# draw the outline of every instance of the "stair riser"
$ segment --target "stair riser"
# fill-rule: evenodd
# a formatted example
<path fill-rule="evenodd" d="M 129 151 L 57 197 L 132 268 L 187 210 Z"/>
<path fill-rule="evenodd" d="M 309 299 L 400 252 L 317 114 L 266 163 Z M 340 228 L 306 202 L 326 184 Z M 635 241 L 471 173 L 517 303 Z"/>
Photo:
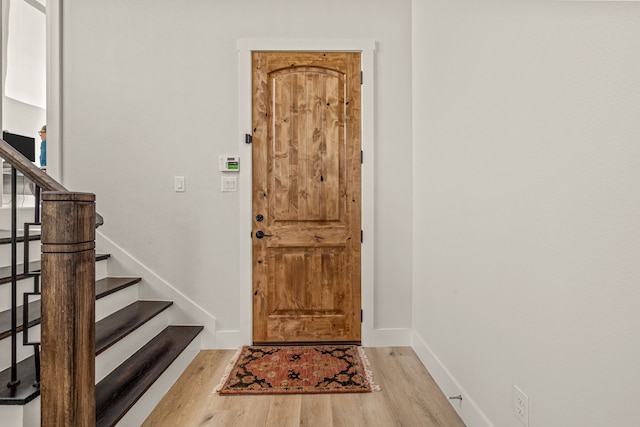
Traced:
<path fill-rule="evenodd" d="M 11 282 L 0 284 L 0 311 L 8 310 L 11 306 Z M 18 305 L 22 305 L 23 297 L 23 293 L 28 292 L 33 292 L 33 278 L 28 278 L 22 279 L 17 282 L 18 288 L 18 298 L 17 296 Z M 104 260 L 96 262 L 96 281 L 107 277 L 107 270 L 108 260 Z M 38 299 L 38 297 L 33 297 L 29 300 L 32 301 Z M 18 271 L 18 275 L 22 273 L 22 271 Z"/>
<path fill-rule="evenodd" d="M 96 361 L 96 384 L 101 380 L 118 366 L 121 364 L 166 327 L 169 322 L 171 308 L 165 310 L 141 326 L 133 332 L 97 356 Z"/>
<path fill-rule="evenodd" d="M 119 427 L 140 426 L 184 371 L 199 352 L 201 345 L 200 338 L 196 337 L 184 350 L 160 377 L 145 393 L 115 426 Z"/>
<path fill-rule="evenodd" d="M 11 307 L 11 283 L 0 284 L 0 311 L 9 310 Z M 20 307 L 22 305 L 23 297 L 23 293 L 28 292 L 33 292 L 33 278 L 28 278 L 17 281 L 17 302 Z M 31 302 L 39 298 L 35 296 L 29 299 Z"/>
<path fill-rule="evenodd" d="M 138 300 L 138 285 L 133 285 L 96 301 L 96 321 L 100 320 L 130 304 Z M 10 336 L 0 340 L 0 371 L 7 368 L 11 365 L 11 340 Z M 18 333 L 17 338 L 17 358 L 19 362 L 33 354 L 33 346 L 22 346 L 22 333 Z M 2 307 L 0 311 L 5 310 L 10 308 L 11 284 L 4 284 L 0 286 L 0 302 L 4 305 L 8 304 L 8 307 Z M 21 306 L 23 292 L 31 292 L 33 289 L 33 278 L 18 281 L 18 302 Z M 39 341 L 40 337 L 40 324 L 30 328 L 29 337 L 30 341 Z M 164 321 L 164 327 L 169 323 L 166 317 Z M 106 260 L 95 264 L 107 264 Z M 32 301 L 39 298 L 35 296 L 29 300 Z M 159 332 L 158 330 L 149 336 L 153 336 Z M 125 360 L 132 352 L 121 360 Z M 142 339 L 142 343 L 147 342 Z"/>
<path fill-rule="evenodd" d="M 195 357 L 200 350 L 200 339 L 196 338 L 190 344 L 162 375 L 136 403 L 120 421 L 116 426 L 121 427 L 140 426 L 155 407 Z M 0 418 L 3 426 L 40 427 L 40 397 L 38 397 L 26 405 L 18 406 L 0 406 Z"/>
<path fill-rule="evenodd" d="M 33 200 L 31 197 L 30 200 L 25 200 L 25 208 L 18 206 L 17 211 L 17 219 L 18 229 L 22 229 L 25 222 L 29 222 L 30 223 L 34 221 L 34 215 Z M 0 229 L 7 230 L 11 230 L 11 212 L 10 205 L 5 205 L 0 208 Z M 18 198 L 18 205 L 22 204 L 20 195 Z M 6 201 L 10 199 L 10 195 L 5 194 Z M 26 206 L 26 202 L 32 206 Z"/>
<path fill-rule="evenodd" d="M 11 337 L 8 337 L 0 341 L 0 371 L 1 371 L 11 366 Z M 33 355 L 33 346 L 22 346 L 22 340 L 23 338 L 22 333 L 17 333 L 17 360 L 21 361 L 32 355 Z M 40 334 L 40 325 L 32 327 L 29 331 L 29 339 L 34 341 L 39 340 Z"/>
<path fill-rule="evenodd" d="M 96 361 L 96 383 L 102 379 L 109 373 L 138 350 L 146 343 L 159 333 L 169 324 L 170 315 L 170 308 L 160 313 L 152 319 L 142 325 L 132 333 L 97 356 Z M 11 364 L 11 338 L 9 337 L 0 341 L 0 371 L 8 368 Z M 33 355 L 33 346 L 22 346 L 22 332 L 17 335 L 18 344 L 17 349 L 17 356 L 18 362 Z M 40 324 L 29 329 L 29 338 L 34 341 L 40 339 Z"/>
<path fill-rule="evenodd" d="M 11 263 L 11 244 L 0 244 L 0 267 L 9 266 Z M 35 261 L 40 259 L 41 251 L 41 242 L 38 240 L 33 240 L 29 242 L 29 249 L 30 253 L 29 255 L 30 261 Z M 22 242 L 18 242 L 16 252 L 18 263 L 22 263 L 24 259 L 24 246 Z"/>
<path fill-rule="evenodd" d="M 96 303 L 96 321 L 100 320 L 112 313 L 132 303 L 138 299 L 138 292 L 137 285 L 133 285 L 108 296 L 100 299 Z M 10 336 L 0 340 L 0 371 L 1 371 L 11 366 L 11 338 Z M 33 355 L 33 346 L 24 346 L 22 343 L 22 332 L 17 334 L 17 360 L 20 361 Z M 23 292 L 31 292 L 33 289 L 33 278 L 18 281 L 18 303 L 22 305 L 22 298 Z M 3 304 L 10 305 L 11 291 L 11 284 L 4 284 L 0 286 L 0 300 Z M 29 337 L 30 341 L 39 341 L 40 337 L 40 324 L 30 328 Z M 143 343 L 159 332 L 163 328 L 157 327 L 147 336 L 142 334 L 139 339 Z M 97 262 L 96 266 L 101 265 L 107 265 L 107 260 Z M 122 361 L 132 354 L 135 350 L 133 350 L 120 360 Z M 169 323 L 166 316 L 164 322 L 164 326 Z M 32 301 L 39 298 L 35 296 L 29 300 Z M 2 307 L 2 311 L 11 307 Z"/>
<path fill-rule="evenodd" d="M 37 427 L 41 427 L 40 418 L 41 412 L 40 397 L 38 397 L 26 405 L 6 405 L 0 406 L 0 418 L 3 426 Z"/>
<path fill-rule="evenodd" d="M 122 426 L 140 425 L 186 368 L 200 350 L 201 340 L 198 335 L 202 327 L 181 328 L 168 326 L 176 317 L 169 302 L 157 301 L 137 302 L 146 288 L 134 282 L 139 279 L 125 277 L 104 279 L 108 277 L 108 259 L 96 262 L 95 279 L 100 281 L 97 287 L 99 294 L 112 293 L 96 300 L 95 321 L 100 321 L 112 314 L 121 310 L 117 315 L 101 323 L 98 328 L 101 338 L 98 345 L 102 348 L 107 342 L 129 333 L 96 357 L 95 378 L 101 408 L 99 421 L 114 420 L 123 412 L 129 410 L 117 425 Z M 25 405 L 0 405 L 0 425 L 31 427 L 40 426 L 40 397 Z M 18 398 L 27 399 L 35 397 L 29 383 L 33 381 L 33 372 L 27 372 L 33 364 L 30 360 L 19 366 L 25 379 L 19 387 Z M 0 340 L 0 369 L 7 369 L 11 363 L 11 338 Z M 17 335 L 18 360 L 23 360 L 33 355 L 33 346 L 22 346 L 22 332 Z M 33 292 L 33 278 L 18 281 L 18 304 L 22 304 L 24 292 Z M 0 304 L 6 304 L 5 310 L 9 308 L 11 296 L 11 284 L 2 284 L 0 288 Z M 39 260 L 40 254 L 40 241 L 29 242 L 31 250 L 31 261 Z M 10 260 L 10 245 L 0 245 L 0 267 L 4 259 Z M 40 324 L 29 329 L 30 340 L 37 341 L 40 337 Z M 133 331 L 132 327 L 160 310 L 160 312 Z M 135 404 L 130 399 L 150 387 Z M 18 262 L 22 262 L 23 249 L 21 244 L 17 250 Z M 164 372 L 162 370 L 173 357 L 177 357 Z M 119 396 L 114 405 L 108 403 L 115 395 Z M 160 354 L 164 355 L 156 363 L 155 358 Z M 8 378 L 8 372 L 4 371 L 3 378 Z M 5 402 L 14 397 L 4 396 Z M 158 374 L 158 379 L 151 383 Z"/>
<path fill-rule="evenodd" d="M 106 260 L 97 261 L 95 265 L 96 272 L 95 273 L 96 277 L 95 278 L 96 281 L 99 280 L 106 278 L 108 275 L 108 259 Z"/>
<path fill-rule="evenodd" d="M 98 321 L 138 300 L 138 286 L 136 283 L 135 285 L 128 287 L 117 292 L 102 298 L 96 301 L 96 309 L 95 320 Z"/>

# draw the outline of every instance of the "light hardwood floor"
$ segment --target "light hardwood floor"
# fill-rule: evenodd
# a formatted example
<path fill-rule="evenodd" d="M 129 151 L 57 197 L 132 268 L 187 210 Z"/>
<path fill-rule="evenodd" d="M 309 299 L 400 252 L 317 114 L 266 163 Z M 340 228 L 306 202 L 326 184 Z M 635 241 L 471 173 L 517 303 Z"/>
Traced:
<path fill-rule="evenodd" d="M 219 382 L 225 368 L 235 352 L 231 350 L 208 350 L 200 352 L 191 364 L 146 420 L 142 426 L 173 426 L 185 427 L 198 426 L 271 427 L 305 426 L 318 427 L 352 427 L 369 426 L 392 427 L 465 427 L 462 422 L 411 348 L 405 347 L 388 348 L 366 348 L 365 352 L 371 364 L 375 383 L 381 386 L 381 392 L 360 393 L 271 396 L 220 396 L 213 391 Z"/>

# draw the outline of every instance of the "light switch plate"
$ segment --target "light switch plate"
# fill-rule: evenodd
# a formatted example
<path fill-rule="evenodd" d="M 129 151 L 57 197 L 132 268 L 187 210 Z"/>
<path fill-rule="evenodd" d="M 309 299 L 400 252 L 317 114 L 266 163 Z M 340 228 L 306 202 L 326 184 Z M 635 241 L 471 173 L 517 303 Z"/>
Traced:
<path fill-rule="evenodd" d="M 225 176 L 221 177 L 221 191 L 224 192 L 233 192 L 237 191 L 237 177 L 228 177 Z"/>
<path fill-rule="evenodd" d="M 185 184 L 185 177 L 183 176 L 175 176 L 174 179 L 174 191 L 177 192 L 184 192 L 186 191 Z"/>

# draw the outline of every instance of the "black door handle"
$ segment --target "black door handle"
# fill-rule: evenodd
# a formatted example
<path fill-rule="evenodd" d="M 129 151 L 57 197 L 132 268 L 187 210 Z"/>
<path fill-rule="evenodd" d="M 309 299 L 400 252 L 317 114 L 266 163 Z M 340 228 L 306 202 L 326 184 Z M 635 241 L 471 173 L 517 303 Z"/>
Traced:
<path fill-rule="evenodd" d="M 264 232 L 260 230 L 259 230 L 255 232 L 256 238 L 261 239 L 264 237 L 271 237 L 271 235 L 264 234 Z"/>

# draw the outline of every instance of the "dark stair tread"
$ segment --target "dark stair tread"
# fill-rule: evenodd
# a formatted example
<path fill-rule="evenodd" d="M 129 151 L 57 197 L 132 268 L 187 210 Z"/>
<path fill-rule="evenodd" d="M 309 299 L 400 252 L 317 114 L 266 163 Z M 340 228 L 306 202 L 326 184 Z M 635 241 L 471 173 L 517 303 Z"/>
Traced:
<path fill-rule="evenodd" d="M 96 299 L 100 299 L 117 291 L 140 282 L 142 278 L 136 277 L 107 277 L 96 282 Z M 9 337 L 11 333 L 11 309 L 0 312 L 0 340 Z M 40 300 L 32 301 L 29 305 L 29 327 L 33 326 L 40 323 Z M 22 331 L 22 325 L 23 313 L 22 306 L 19 305 L 17 315 L 18 332 Z"/>
<path fill-rule="evenodd" d="M 7 310 L 0 312 L 0 339 L 4 339 L 11 336 L 11 309 L 7 309 Z M 29 321 L 28 326 L 31 327 L 40 323 L 40 300 L 29 302 Z M 17 313 L 17 331 L 20 332 L 23 330 L 23 306 L 19 306 Z"/>
<path fill-rule="evenodd" d="M 115 425 L 161 375 L 199 333 L 204 328 L 201 326 L 168 326 L 148 343 L 96 385 L 96 427 Z"/>
<path fill-rule="evenodd" d="M 0 405 L 23 405 L 31 401 L 40 395 L 40 388 L 33 385 L 36 381 L 34 361 L 34 355 L 21 361 L 17 365 L 17 377 L 21 382 L 13 388 L 6 387 L 11 378 L 11 369 L 8 368 L 0 372 Z"/>
<path fill-rule="evenodd" d="M 5 244 L 11 244 L 12 237 L 11 236 L 11 230 L 0 230 L 0 245 Z M 40 240 L 40 230 L 36 230 L 30 229 L 29 241 L 33 241 Z M 17 242 L 22 243 L 24 239 L 23 231 L 18 229 Z"/>
<path fill-rule="evenodd" d="M 96 355 L 98 355 L 138 328 L 152 318 L 172 305 L 172 301 L 137 301 L 101 320 L 96 323 Z"/>
<path fill-rule="evenodd" d="M 170 306 L 173 302 L 167 301 L 136 301 L 136 302 L 106 317 L 96 324 L 96 356 L 155 316 Z M 18 378 L 22 381 L 13 391 L 3 386 L 10 381 L 10 367 L 0 373 L 0 405 L 25 404 L 32 400 L 40 394 L 40 389 L 31 385 L 35 380 L 35 367 L 33 355 L 18 363 Z"/>
<path fill-rule="evenodd" d="M 118 291 L 125 288 L 135 284 L 141 281 L 141 277 L 109 277 L 102 279 L 98 280 L 95 285 L 96 299 L 102 298 Z"/>
<path fill-rule="evenodd" d="M 11 266 L 0 267 L 0 284 L 11 283 Z M 38 272 L 40 269 L 40 261 L 38 255 L 38 260 L 33 261 L 29 262 L 29 266 L 28 270 L 31 272 Z M 24 273 L 24 264 L 17 264 L 17 280 L 22 280 L 28 276 Z M 109 258 L 111 254 L 96 254 L 96 262 L 104 260 Z"/>
<path fill-rule="evenodd" d="M 0 284 L 11 283 L 11 266 L 0 267 Z M 28 276 L 24 272 L 24 264 L 17 264 L 17 273 L 16 277 L 18 281 L 26 278 Z M 40 260 L 35 261 L 30 261 L 28 270 L 31 272 L 35 272 L 40 270 Z"/>

